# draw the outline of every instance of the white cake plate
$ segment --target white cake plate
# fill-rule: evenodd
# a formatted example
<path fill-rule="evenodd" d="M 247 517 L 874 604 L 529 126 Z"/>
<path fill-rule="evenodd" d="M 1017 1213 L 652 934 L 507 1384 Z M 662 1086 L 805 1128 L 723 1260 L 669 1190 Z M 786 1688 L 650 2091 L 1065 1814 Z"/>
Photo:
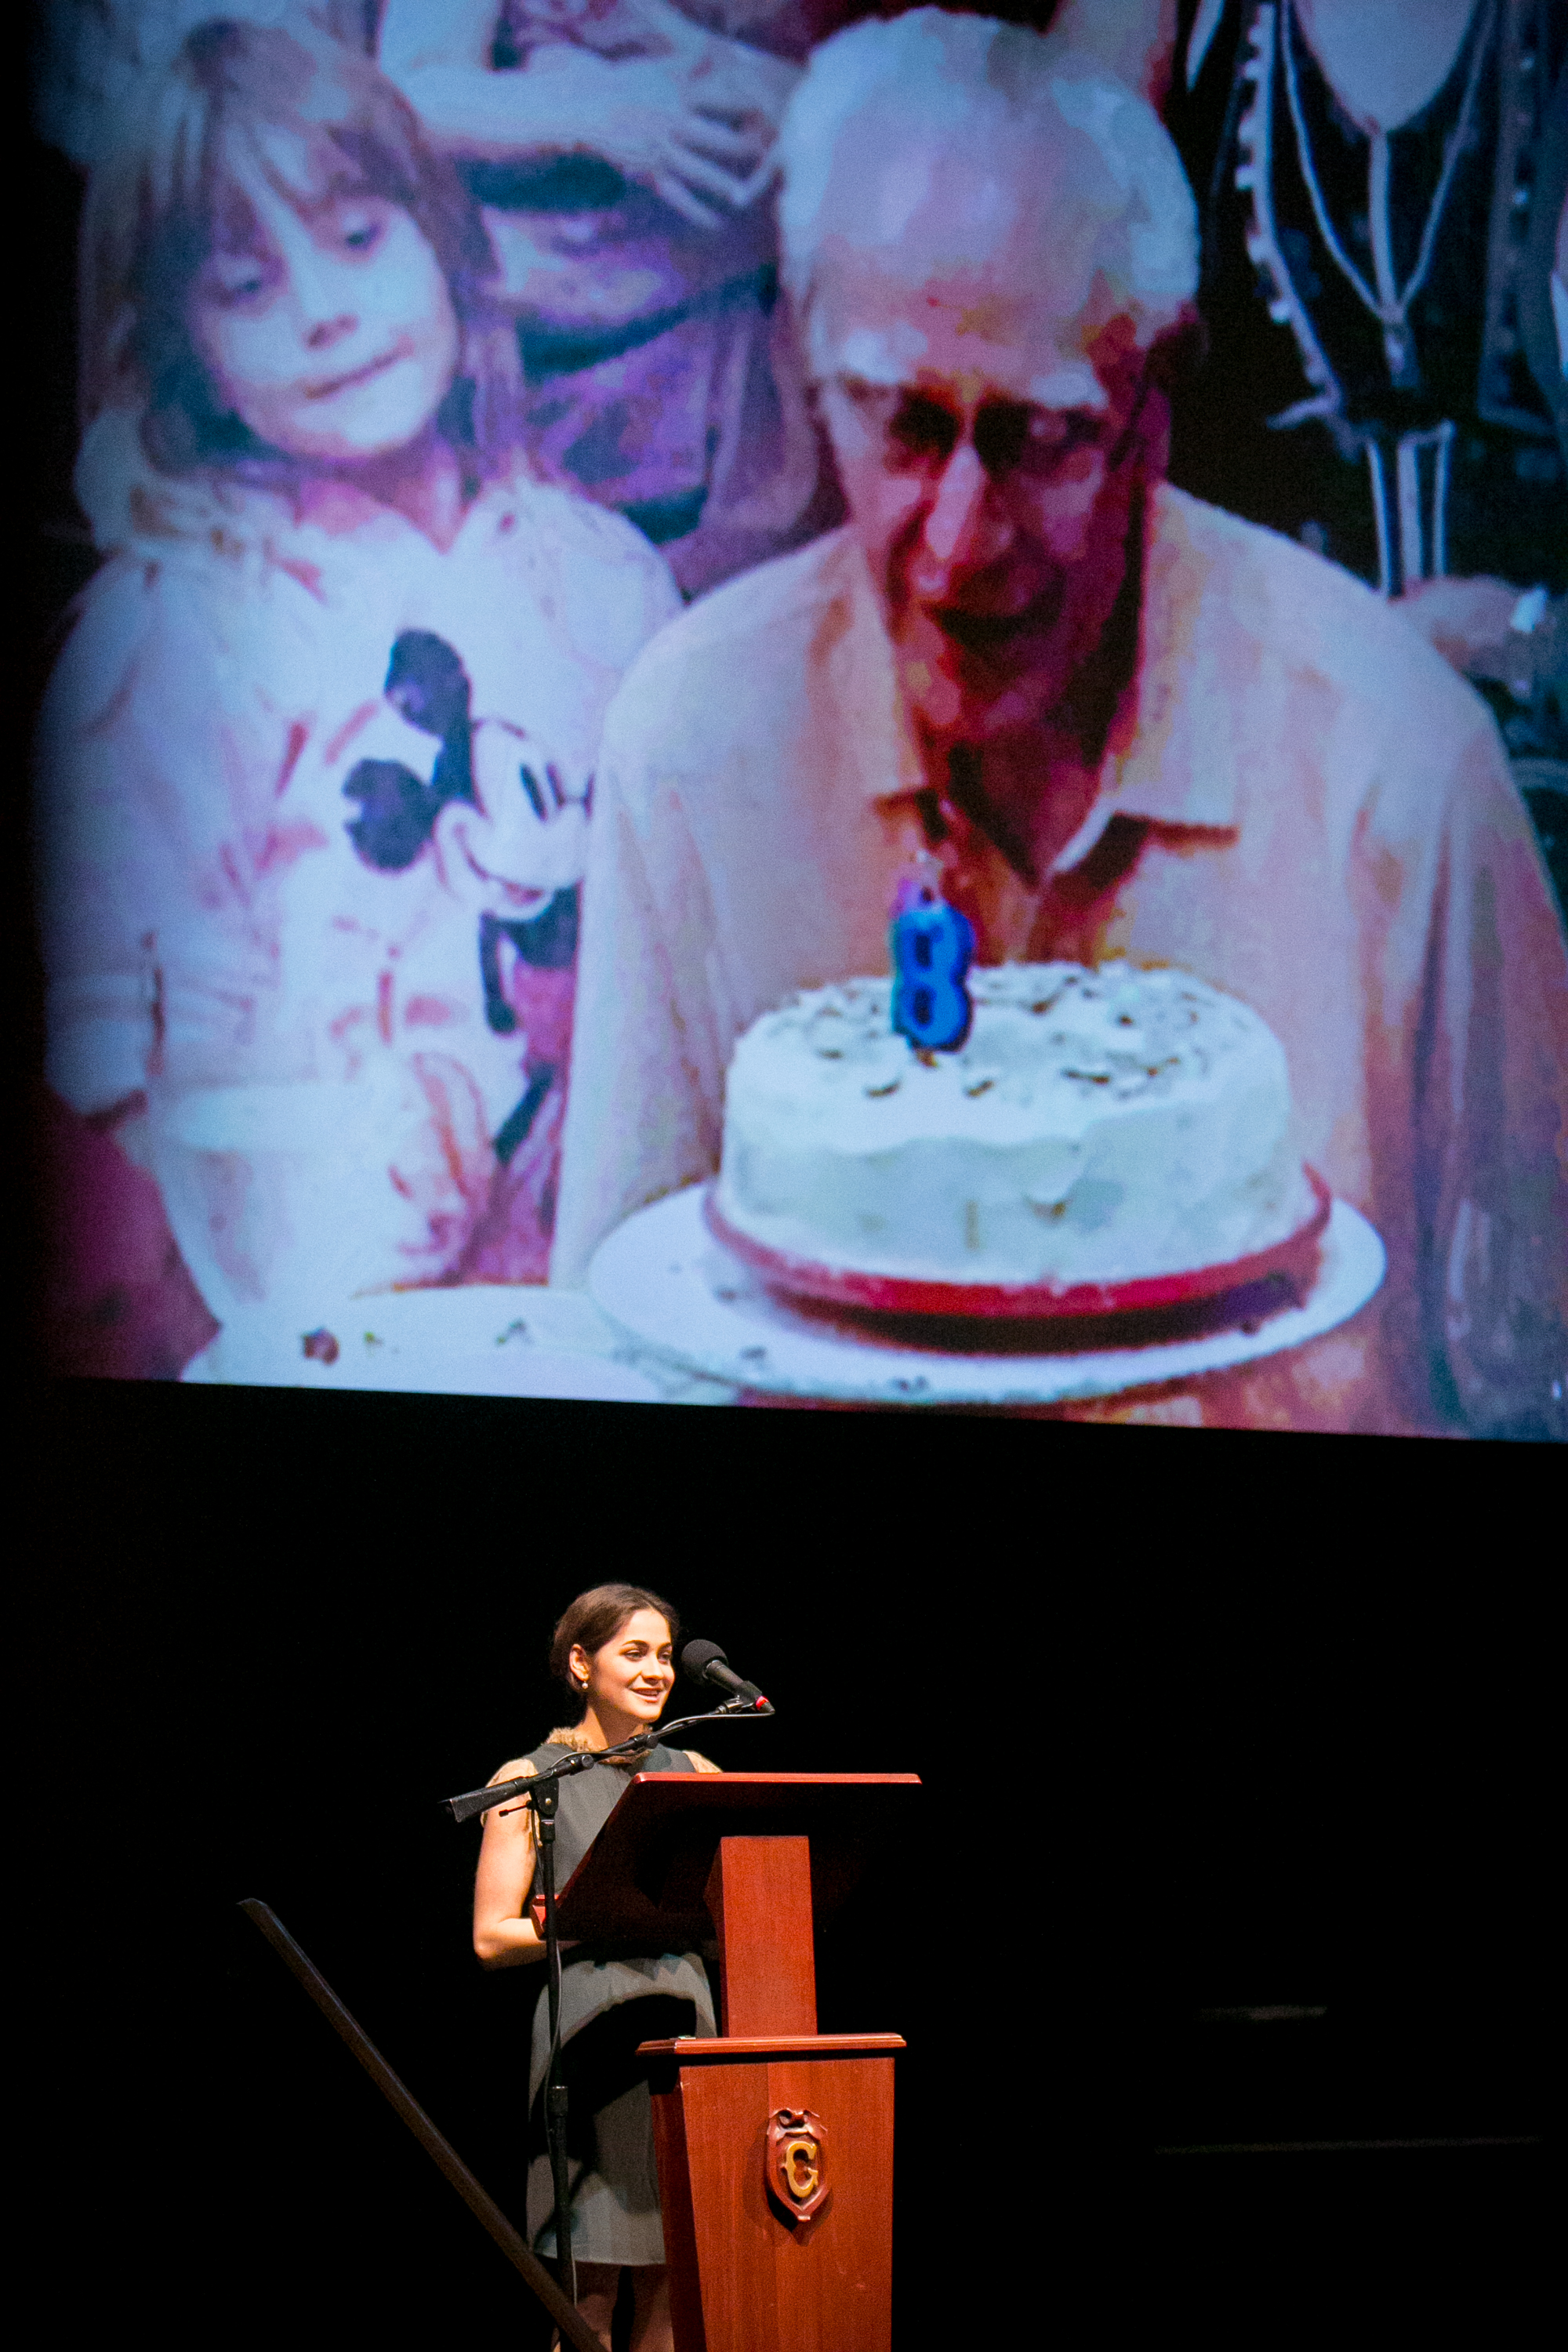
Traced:
<path fill-rule="evenodd" d="M 830 1309 L 808 1315 L 791 1307 L 714 1238 L 703 1216 L 705 1183 L 671 1195 L 632 1216 L 599 1246 L 589 1273 L 589 1292 L 604 1312 L 644 1347 L 688 1371 L 759 1394 L 888 1406 L 935 1405 L 1009 1406 L 1049 1404 L 1097 1398 L 1237 1366 L 1301 1345 L 1344 1323 L 1372 1298 L 1383 1280 L 1386 1255 L 1377 1233 L 1353 1207 L 1336 1200 L 1322 1240 L 1320 1276 L 1304 1306 L 1281 1311 L 1250 1331 L 1237 1329 L 1165 1343 L 1079 1354 L 922 1349 L 831 1318 Z"/>
<path fill-rule="evenodd" d="M 584 1296 L 532 1286 L 474 1286 L 347 1297 L 316 1297 L 291 1314 L 279 1307 L 235 1315 L 182 1376 L 188 1382 L 639 1402 L 682 1402 L 691 1384 L 656 1364 L 651 1374 L 627 1362 L 625 1340 Z M 307 1354 L 307 1334 L 316 1342 Z"/>

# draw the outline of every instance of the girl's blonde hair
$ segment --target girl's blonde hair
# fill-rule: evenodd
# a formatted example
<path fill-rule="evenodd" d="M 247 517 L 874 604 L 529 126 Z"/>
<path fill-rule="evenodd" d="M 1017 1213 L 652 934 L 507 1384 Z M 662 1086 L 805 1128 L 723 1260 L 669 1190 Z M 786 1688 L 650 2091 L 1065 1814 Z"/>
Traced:
<path fill-rule="evenodd" d="M 458 374 L 440 410 L 439 426 L 477 480 L 504 470 L 518 447 L 521 381 L 514 331 L 486 294 L 495 262 L 480 218 L 452 165 L 426 147 L 408 103 L 370 61 L 304 22 L 290 30 L 218 19 L 193 31 L 169 69 L 121 111 L 107 152 L 89 179 L 80 249 L 82 427 L 113 409 L 137 415 L 145 457 L 167 475 L 219 468 L 274 480 L 297 466 L 259 443 L 225 405 L 191 339 L 189 296 L 228 206 L 245 203 L 227 175 L 227 142 L 236 131 L 284 131 L 298 143 L 287 194 L 310 203 L 333 193 L 374 194 L 408 211 L 435 252 L 447 281 L 462 339 Z"/>

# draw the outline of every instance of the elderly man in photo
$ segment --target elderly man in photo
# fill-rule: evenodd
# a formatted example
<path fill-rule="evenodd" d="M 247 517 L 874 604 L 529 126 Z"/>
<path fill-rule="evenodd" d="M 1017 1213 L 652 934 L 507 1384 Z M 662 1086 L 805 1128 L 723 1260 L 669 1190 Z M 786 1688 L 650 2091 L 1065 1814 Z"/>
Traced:
<path fill-rule="evenodd" d="M 922 852 L 976 927 L 981 961 L 1122 958 L 1185 968 L 1255 1006 L 1285 1043 L 1305 1157 L 1379 1228 L 1390 1262 L 1379 1298 L 1342 1330 L 1275 1359 L 1078 1413 L 1221 1425 L 1551 1437 L 1568 1435 L 1568 950 L 1489 712 L 1438 656 L 1348 573 L 1164 484 L 1165 389 L 1189 331 L 1196 268 L 1193 199 L 1153 111 L 1091 62 L 1026 30 L 929 10 L 858 26 L 818 50 L 784 120 L 781 218 L 789 292 L 852 519 L 844 529 L 731 583 L 679 617 L 639 658 L 613 705 L 602 750 L 553 1277 L 580 1281 L 595 1244 L 628 1213 L 717 1167 L 727 1064 L 740 1032 L 797 989 L 887 969 L 889 904 Z"/>

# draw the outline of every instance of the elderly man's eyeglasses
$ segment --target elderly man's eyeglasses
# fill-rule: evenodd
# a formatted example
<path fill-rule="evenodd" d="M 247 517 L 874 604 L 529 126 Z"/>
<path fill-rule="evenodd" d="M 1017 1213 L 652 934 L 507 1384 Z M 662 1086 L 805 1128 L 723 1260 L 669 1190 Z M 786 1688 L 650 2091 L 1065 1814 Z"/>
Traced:
<path fill-rule="evenodd" d="M 1049 482 L 1064 475 L 1073 457 L 1085 450 L 1103 451 L 1111 466 L 1121 461 L 1137 415 L 1126 420 L 1089 411 L 1058 411 L 1000 398 L 981 403 L 967 425 L 963 413 L 930 394 L 907 387 L 879 387 L 851 377 L 838 377 L 835 384 L 881 444 L 884 464 L 893 472 L 940 473 L 963 440 L 969 439 L 982 466 L 990 477 Z"/>

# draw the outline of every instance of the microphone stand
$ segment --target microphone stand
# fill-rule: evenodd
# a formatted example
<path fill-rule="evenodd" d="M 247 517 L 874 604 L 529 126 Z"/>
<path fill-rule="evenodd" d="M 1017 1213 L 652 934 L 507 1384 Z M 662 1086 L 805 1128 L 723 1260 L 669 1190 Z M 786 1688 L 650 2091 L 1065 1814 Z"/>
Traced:
<path fill-rule="evenodd" d="M 546 2136 L 552 2186 L 557 2279 L 564 2297 L 574 2308 L 577 2303 L 576 2273 L 570 2232 L 570 2189 L 566 2139 L 568 2091 L 559 2074 L 562 1965 L 557 1928 L 554 1860 L 555 1823 L 559 1794 L 557 1775 L 546 1775 L 532 1802 L 545 1923 L 548 2016 L 550 2041 L 544 2094 Z"/>
<path fill-rule="evenodd" d="M 675 1733 L 727 1717 L 773 1716 L 776 1711 L 765 1698 L 752 1700 L 737 1696 L 705 1713 L 654 1727 L 604 1751 L 577 1751 L 546 1769 L 442 1801 L 453 1819 L 459 1823 L 516 1799 L 529 1802 L 534 1811 L 545 1937 L 550 2056 L 544 2088 L 545 2123 L 552 2186 L 557 2279 L 563 2295 L 574 2306 L 577 2301 L 575 2269 L 570 2233 L 570 2188 L 566 2136 L 569 2089 L 561 2078 L 560 2021 L 562 1967 L 557 1921 L 554 1848 L 559 1781 L 575 1773 L 644 1755 Z"/>

